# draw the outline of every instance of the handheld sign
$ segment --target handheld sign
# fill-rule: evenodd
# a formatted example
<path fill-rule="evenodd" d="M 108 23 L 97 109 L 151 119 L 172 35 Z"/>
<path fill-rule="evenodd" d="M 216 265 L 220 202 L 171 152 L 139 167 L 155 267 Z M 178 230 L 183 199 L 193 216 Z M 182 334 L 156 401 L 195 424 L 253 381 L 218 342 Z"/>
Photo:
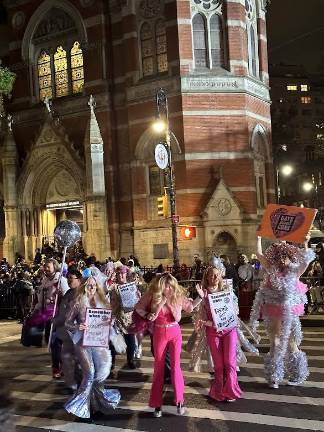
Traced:
<path fill-rule="evenodd" d="M 208 295 L 208 298 L 214 324 L 218 332 L 234 328 L 237 324 L 237 317 L 234 311 L 233 302 L 232 291 L 222 291 L 214 293 Z"/>
<path fill-rule="evenodd" d="M 273 204 L 269 204 L 266 209 L 259 227 L 257 231 L 257 235 L 265 238 L 291 241 L 295 243 L 303 243 L 310 229 L 316 215 L 317 209 L 281 205 Z"/>
<path fill-rule="evenodd" d="M 87 328 L 84 332 L 83 339 L 83 346 L 96 347 L 109 347 L 109 337 L 112 314 L 112 311 L 107 309 L 95 308 L 87 308 L 86 313 L 86 319 L 85 324 Z"/>
<path fill-rule="evenodd" d="M 133 283 L 122 284 L 124 285 L 118 285 L 117 290 L 120 296 L 123 310 L 126 311 L 132 311 L 138 301 L 137 291 L 137 287 L 135 283 L 131 282 Z"/>

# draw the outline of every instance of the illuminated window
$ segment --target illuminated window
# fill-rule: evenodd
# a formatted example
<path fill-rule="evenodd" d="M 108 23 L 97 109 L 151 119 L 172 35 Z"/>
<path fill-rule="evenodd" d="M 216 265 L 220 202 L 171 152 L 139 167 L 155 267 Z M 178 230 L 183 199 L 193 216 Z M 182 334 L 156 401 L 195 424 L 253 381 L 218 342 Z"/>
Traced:
<path fill-rule="evenodd" d="M 300 88 L 302 92 L 307 92 L 309 89 L 308 85 L 306 84 L 301 84 Z"/>
<path fill-rule="evenodd" d="M 223 29 L 223 25 L 221 16 L 215 13 L 210 19 L 209 23 L 210 27 L 210 38 L 211 60 L 211 67 L 217 67 L 215 66 L 224 67 L 225 65 L 224 40 Z"/>
<path fill-rule="evenodd" d="M 83 55 L 79 42 L 75 42 L 71 50 L 71 68 L 72 88 L 72 92 L 75 93 L 81 93 L 84 85 L 84 80 L 83 59 Z"/>
<path fill-rule="evenodd" d="M 298 88 L 297 85 L 287 85 L 287 90 L 290 91 L 297 91 Z"/>
<path fill-rule="evenodd" d="M 157 71 L 158 73 L 167 72 L 168 70 L 167 47 L 167 43 L 165 27 L 165 23 L 161 20 L 159 20 L 156 25 L 156 45 L 157 67 Z"/>
<path fill-rule="evenodd" d="M 69 93 L 68 83 L 68 79 L 67 60 L 66 51 L 60 45 L 56 51 L 54 55 L 55 80 L 55 91 L 56 97 L 60 97 L 65 96 Z"/>
<path fill-rule="evenodd" d="M 301 99 L 301 103 L 304 104 L 310 104 L 311 102 L 311 97 L 309 96 L 302 96 Z"/>
<path fill-rule="evenodd" d="M 166 180 L 165 177 L 163 170 L 160 169 L 155 165 L 149 167 L 149 180 L 150 194 L 153 195 L 162 195 L 164 192 L 164 188 Z"/>
<path fill-rule="evenodd" d="M 194 49 L 195 67 L 208 67 L 207 46 L 207 36 L 205 20 L 202 14 L 199 13 L 194 16 L 192 25 L 193 27 L 193 39 Z"/>
<path fill-rule="evenodd" d="M 39 96 L 40 100 L 44 100 L 45 98 L 62 97 L 74 93 L 78 93 L 82 92 L 84 84 L 83 54 L 79 42 L 75 41 L 72 48 L 66 49 L 62 46 L 56 47 L 54 54 L 50 54 L 44 51 L 41 52 L 38 58 L 37 64 L 38 68 L 38 76 Z"/>
<path fill-rule="evenodd" d="M 38 59 L 38 71 L 39 91 L 40 99 L 43 100 L 47 97 L 52 99 L 52 83 L 51 66 L 51 62 L 50 55 L 43 51 L 40 55 Z"/>

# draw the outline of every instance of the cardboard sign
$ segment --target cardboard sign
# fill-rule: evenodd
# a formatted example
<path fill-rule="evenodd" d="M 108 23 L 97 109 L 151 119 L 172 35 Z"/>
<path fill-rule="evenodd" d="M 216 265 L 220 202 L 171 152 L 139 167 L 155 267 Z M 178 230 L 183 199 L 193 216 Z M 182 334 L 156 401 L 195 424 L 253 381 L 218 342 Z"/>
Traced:
<path fill-rule="evenodd" d="M 231 329 L 237 326 L 237 316 L 234 311 L 232 292 L 230 291 L 222 291 L 210 294 L 208 296 L 209 303 L 212 314 L 214 324 L 218 332 Z"/>
<path fill-rule="evenodd" d="M 233 291 L 233 279 L 223 279 L 224 290 L 229 291 Z"/>
<path fill-rule="evenodd" d="M 132 311 L 138 301 L 137 291 L 137 287 L 135 283 L 131 282 L 133 283 L 122 284 L 124 285 L 118 285 L 117 290 L 120 296 L 123 310 L 126 311 Z"/>
<path fill-rule="evenodd" d="M 310 229 L 316 215 L 317 211 L 316 209 L 298 207 L 273 204 L 269 204 L 266 209 L 259 227 L 257 231 L 257 235 L 265 238 L 272 239 L 285 240 L 297 243 L 303 243 Z"/>
<path fill-rule="evenodd" d="M 96 347 L 109 347 L 109 337 L 112 314 L 112 311 L 107 309 L 99 308 L 87 308 L 86 313 L 86 320 L 85 324 L 88 328 L 84 331 L 83 340 L 83 346 Z"/>

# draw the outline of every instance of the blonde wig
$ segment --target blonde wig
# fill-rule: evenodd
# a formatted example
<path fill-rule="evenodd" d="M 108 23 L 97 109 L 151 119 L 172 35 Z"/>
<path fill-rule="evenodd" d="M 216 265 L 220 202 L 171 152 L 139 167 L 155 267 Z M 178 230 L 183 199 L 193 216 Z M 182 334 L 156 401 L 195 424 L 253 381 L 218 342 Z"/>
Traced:
<path fill-rule="evenodd" d="M 179 285 L 177 279 L 169 273 L 163 273 L 163 274 L 153 279 L 150 285 L 149 290 L 152 295 L 152 304 L 153 308 L 160 304 L 162 300 L 163 296 L 163 292 L 166 286 L 170 286 L 173 290 L 173 294 L 171 300 L 171 304 L 174 305 L 181 302 L 182 298 L 186 296 L 186 291 L 183 287 Z"/>
<path fill-rule="evenodd" d="M 81 303 L 83 302 L 85 297 L 87 297 L 87 287 L 90 285 L 95 285 L 96 287 L 96 294 L 100 302 L 104 305 L 108 307 L 110 306 L 110 304 L 106 298 L 104 290 L 101 285 L 99 285 L 94 277 L 91 277 L 87 279 L 83 279 L 82 282 L 78 288 L 77 287 L 76 303 Z"/>

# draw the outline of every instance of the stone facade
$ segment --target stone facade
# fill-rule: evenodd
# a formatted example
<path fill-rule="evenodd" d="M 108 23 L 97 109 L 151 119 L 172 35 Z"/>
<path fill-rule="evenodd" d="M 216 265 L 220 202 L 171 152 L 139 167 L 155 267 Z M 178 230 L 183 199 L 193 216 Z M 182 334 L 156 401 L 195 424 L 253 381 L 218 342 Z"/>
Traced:
<path fill-rule="evenodd" d="M 76 193 L 65 197 L 83 202 L 83 236 L 88 253 L 95 252 L 101 259 L 110 254 L 118 256 L 133 253 L 145 264 L 170 263 L 172 254 L 170 220 L 157 217 L 156 199 L 159 193 L 153 186 L 160 179 L 163 190 L 163 175 L 154 171 L 154 146 L 159 138 L 152 133 L 151 124 L 155 117 L 155 92 L 162 87 L 168 94 L 171 141 L 175 171 L 177 210 L 181 224 L 196 225 L 197 237 L 191 241 L 179 239 L 180 261 L 190 263 L 194 253 L 206 257 L 212 251 L 223 251 L 234 257 L 238 250 L 250 253 L 255 250 L 255 231 L 266 203 L 274 199 L 274 190 L 270 144 L 271 127 L 268 79 L 265 10 L 266 2 L 261 0 L 200 0 L 99 0 L 93 1 L 65 0 L 25 1 L 6 2 L 12 29 L 12 38 L 6 63 L 18 74 L 12 100 L 6 109 L 14 115 L 13 133 L 16 145 L 17 165 L 9 163 L 9 155 L 3 158 L 2 179 L 16 168 L 16 206 L 18 214 L 27 209 L 33 215 L 44 210 L 51 190 L 60 190 L 56 176 L 66 178 Z M 54 98 L 52 105 L 53 116 L 50 120 L 45 116 L 46 107 L 39 102 L 35 57 L 40 42 L 49 47 L 55 34 L 40 33 L 36 42 L 33 33 L 44 17 L 59 17 L 61 13 L 50 14 L 54 8 L 64 11 L 69 18 L 47 23 L 48 28 L 57 30 L 58 42 L 64 41 L 63 30 L 77 38 L 83 50 L 85 83 L 82 94 Z M 27 207 L 21 185 L 30 193 L 30 184 L 25 182 L 24 172 L 39 172 L 37 153 L 49 162 L 51 176 L 44 182 L 34 182 L 32 202 Z M 56 149 L 66 157 L 59 160 L 48 144 L 40 145 L 37 129 L 45 132 L 48 127 L 57 136 Z M 34 234 L 27 236 L 32 246 L 19 246 L 19 250 L 30 255 L 31 248 L 39 243 L 45 232 L 34 224 Z M 193 23 L 197 14 L 205 25 L 205 35 L 201 38 Z M 154 29 L 153 55 L 147 47 L 147 30 Z M 163 52 L 163 38 L 158 31 L 162 22 L 165 28 L 167 51 Z M 87 105 L 91 93 L 96 101 L 95 111 Z M 207 63 L 202 67 L 196 62 L 203 51 Z M 216 65 L 218 52 L 213 44 L 222 50 L 222 62 Z M 95 170 L 100 160 L 104 168 L 100 176 Z M 6 215 L 11 211 L 4 192 Z M 216 14 L 219 33 L 212 27 Z M 13 236 L 6 227 L 8 241 Z"/>

